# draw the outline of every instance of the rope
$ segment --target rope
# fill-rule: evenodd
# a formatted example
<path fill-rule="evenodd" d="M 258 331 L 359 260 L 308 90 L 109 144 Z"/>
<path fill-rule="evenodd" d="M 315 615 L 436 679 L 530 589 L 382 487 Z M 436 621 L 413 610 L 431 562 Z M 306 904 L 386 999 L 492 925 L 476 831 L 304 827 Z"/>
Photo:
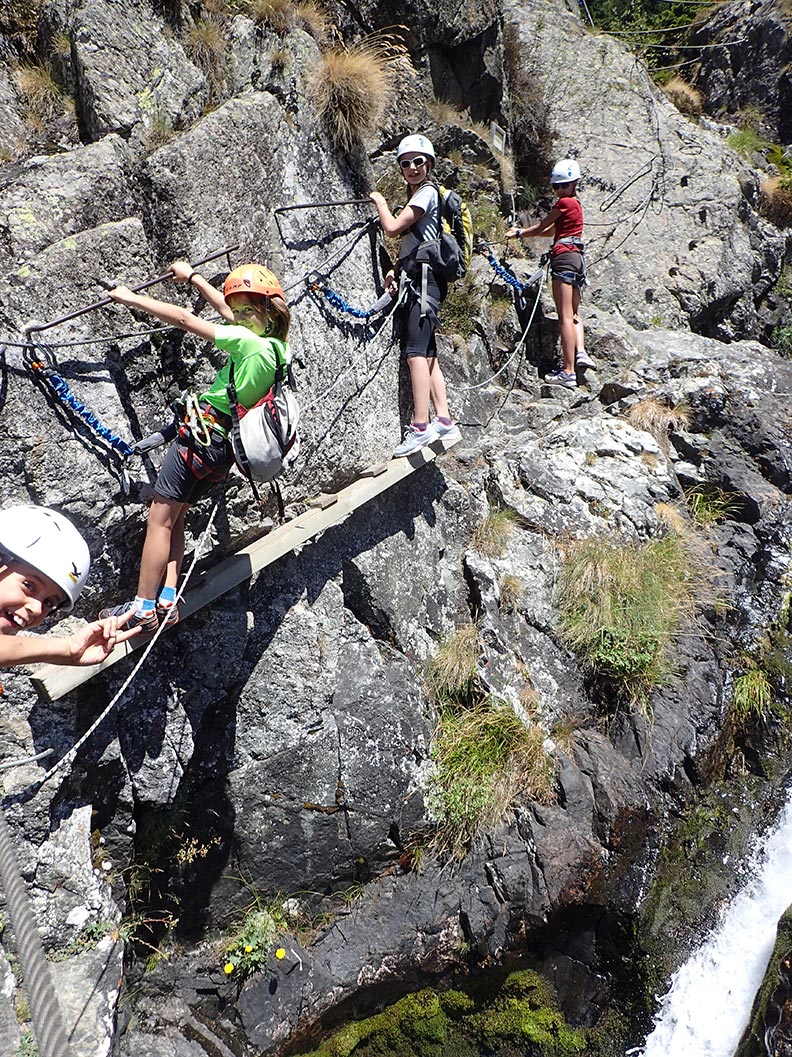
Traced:
<path fill-rule="evenodd" d="M 480 251 L 493 269 L 498 277 L 510 285 L 518 292 L 523 293 L 532 287 L 544 275 L 545 267 L 541 268 L 530 277 L 528 281 L 524 283 L 506 266 L 502 264 L 490 253 L 483 247 Z"/>
<path fill-rule="evenodd" d="M 476 390 L 487 386 L 504 372 L 521 350 L 526 339 L 538 307 L 541 294 L 541 287 L 538 287 L 536 296 L 532 310 L 528 321 L 512 353 L 505 363 L 491 376 L 483 381 L 469 386 L 459 386 L 449 382 L 447 385 L 456 392 L 467 392 Z"/>
<path fill-rule="evenodd" d="M 45 374 L 45 376 L 63 403 L 78 414 L 94 431 L 97 435 L 108 442 L 112 448 L 124 456 L 129 456 L 133 453 L 133 449 L 125 440 L 114 433 L 107 427 L 87 408 L 85 404 L 76 398 L 63 378 L 54 372 Z"/>
<path fill-rule="evenodd" d="M 24 988 L 28 998 L 39 1057 L 69 1057 L 71 1051 L 43 947 L 32 912 L 24 883 L 16 857 L 10 830 L 4 813 L 0 810 L 0 874 L 24 979 Z"/>
<path fill-rule="evenodd" d="M 43 785 L 72 762 L 79 751 L 111 713 L 134 679 L 160 637 L 169 625 L 163 621 L 145 648 L 139 660 L 108 705 L 71 748 L 39 779 L 21 793 L 15 795 L 14 799 L 24 799 L 37 793 Z M 175 606 L 181 601 L 185 590 L 203 550 L 219 506 L 219 501 L 216 501 L 206 525 L 197 543 L 192 561 L 176 597 Z M 19 765 L 30 763 L 39 758 L 38 756 L 18 761 Z"/>

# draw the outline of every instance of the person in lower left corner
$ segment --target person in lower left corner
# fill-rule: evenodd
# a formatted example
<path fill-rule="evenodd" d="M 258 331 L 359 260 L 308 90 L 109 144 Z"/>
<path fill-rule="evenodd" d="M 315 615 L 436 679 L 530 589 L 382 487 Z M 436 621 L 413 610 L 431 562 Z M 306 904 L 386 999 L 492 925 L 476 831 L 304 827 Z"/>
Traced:
<path fill-rule="evenodd" d="M 556 163 L 550 177 L 552 189 L 558 197 L 554 206 L 544 218 L 527 228 L 510 228 L 506 233 L 506 238 L 517 237 L 521 238 L 543 236 L 553 232 L 553 243 L 551 249 L 551 275 L 553 296 L 558 316 L 562 350 L 562 362 L 561 367 L 543 376 L 545 382 L 571 389 L 577 388 L 576 368 L 582 370 L 596 366 L 585 350 L 584 333 L 579 311 L 581 288 L 586 282 L 583 240 L 583 209 L 577 194 L 577 185 L 582 174 L 577 160 L 566 158 Z"/>
<path fill-rule="evenodd" d="M 125 619 L 113 618 L 95 621 L 68 637 L 44 636 L 18 636 L 20 632 L 36 629 L 52 612 L 71 610 L 87 578 L 90 566 L 89 548 L 75 526 L 62 514 L 47 507 L 19 505 L 0 510 L 0 668 L 29 663 L 48 663 L 85 666 L 102 663 L 117 645 L 137 633 L 136 629 L 120 631 Z"/>

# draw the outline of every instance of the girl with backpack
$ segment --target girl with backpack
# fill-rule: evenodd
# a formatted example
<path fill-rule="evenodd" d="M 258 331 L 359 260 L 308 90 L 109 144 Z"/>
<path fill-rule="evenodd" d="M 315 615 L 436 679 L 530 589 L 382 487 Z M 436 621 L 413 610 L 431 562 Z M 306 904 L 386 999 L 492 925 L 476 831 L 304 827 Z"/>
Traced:
<path fill-rule="evenodd" d="M 239 404 L 249 411 L 271 390 L 277 376 L 291 360 L 287 341 L 291 315 L 279 281 L 269 269 L 254 263 L 242 265 L 227 275 L 222 294 L 185 261 L 172 263 L 173 283 L 185 283 L 195 288 L 226 322 L 217 325 L 179 306 L 133 292 L 123 285 L 109 292 L 114 301 L 146 312 L 166 323 L 211 342 L 230 357 L 207 390 L 200 394 L 192 429 L 183 423 L 163 462 L 149 510 L 136 598 L 100 612 L 100 617 L 123 616 L 132 610 L 128 625 L 153 633 L 162 621 L 172 625 L 180 619 L 175 601 L 184 551 L 184 521 L 187 509 L 226 477 L 235 459 L 229 435 L 233 425 L 228 389 L 232 371 Z"/>
<path fill-rule="evenodd" d="M 509 228 L 505 237 L 527 238 L 548 235 L 552 230 L 554 239 L 551 249 L 551 268 L 552 290 L 559 321 L 563 360 L 560 368 L 545 375 L 545 382 L 569 388 L 577 388 L 575 367 L 585 368 L 595 366 L 585 351 L 583 327 L 579 315 L 580 291 L 586 281 L 583 240 L 583 210 L 576 193 L 577 185 L 581 175 L 578 163 L 573 159 L 563 159 L 554 166 L 550 179 L 557 199 L 552 209 L 544 218 L 528 228 Z"/>
<path fill-rule="evenodd" d="M 430 178 L 436 159 L 433 146 L 427 137 L 419 134 L 403 137 L 396 150 L 396 160 L 406 186 L 406 204 L 395 217 L 381 193 L 372 191 L 370 197 L 376 207 L 384 234 L 390 237 L 401 236 L 398 265 L 385 278 L 386 289 L 394 296 L 399 295 L 400 346 L 409 367 L 413 399 L 413 419 L 393 454 L 397 457 L 409 455 L 435 440 L 457 434 L 458 430 L 449 414 L 445 381 L 438 361 L 435 334 L 439 308 L 447 293 L 448 283 L 425 261 L 417 261 L 416 257 L 422 244 L 439 238 L 441 224 L 439 188 Z M 430 420 L 430 399 L 437 417 L 433 424 Z"/>

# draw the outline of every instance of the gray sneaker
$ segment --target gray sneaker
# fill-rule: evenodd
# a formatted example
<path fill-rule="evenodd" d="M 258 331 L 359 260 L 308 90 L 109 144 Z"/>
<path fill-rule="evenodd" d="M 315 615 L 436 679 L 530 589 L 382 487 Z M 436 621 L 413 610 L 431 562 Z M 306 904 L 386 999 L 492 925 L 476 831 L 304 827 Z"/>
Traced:
<path fill-rule="evenodd" d="M 559 385 L 569 389 L 577 388 L 577 380 L 574 372 L 568 374 L 560 368 L 545 375 L 544 380 L 547 384 Z"/>
<path fill-rule="evenodd" d="M 394 449 L 393 457 L 401 457 L 409 455 L 419 450 L 438 438 L 438 435 L 433 424 L 428 424 L 425 429 L 421 430 L 417 429 L 412 425 L 408 426 L 405 432 L 403 441 Z"/>
<path fill-rule="evenodd" d="M 589 356 L 585 350 L 581 350 L 575 352 L 575 367 L 582 369 L 596 369 L 596 364 Z"/>

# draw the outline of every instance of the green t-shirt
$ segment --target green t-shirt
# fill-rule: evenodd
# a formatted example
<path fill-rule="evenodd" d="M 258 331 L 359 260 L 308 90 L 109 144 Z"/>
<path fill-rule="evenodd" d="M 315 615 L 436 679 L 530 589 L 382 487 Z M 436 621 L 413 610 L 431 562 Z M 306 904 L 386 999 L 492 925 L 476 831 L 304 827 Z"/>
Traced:
<path fill-rule="evenodd" d="M 289 363 L 290 355 L 288 344 L 276 338 L 260 337 L 245 327 L 237 325 L 217 325 L 214 342 L 216 347 L 229 353 L 229 361 L 217 374 L 209 389 L 200 394 L 200 399 L 206 401 L 223 413 L 231 414 L 226 389 L 229 380 L 230 362 L 234 363 L 234 381 L 239 401 L 246 409 L 254 406 L 269 390 L 273 384 L 278 361 Z"/>

